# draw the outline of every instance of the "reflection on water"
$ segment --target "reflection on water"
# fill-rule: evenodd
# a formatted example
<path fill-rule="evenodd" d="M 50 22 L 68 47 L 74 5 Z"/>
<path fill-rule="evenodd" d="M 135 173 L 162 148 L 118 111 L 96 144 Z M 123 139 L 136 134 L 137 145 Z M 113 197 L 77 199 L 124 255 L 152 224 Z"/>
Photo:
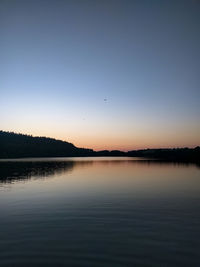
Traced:
<path fill-rule="evenodd" d="M 0 183 L 9 182 L 20 180 L 24 180 L 37 177 L 39 178 L 46 177 L 51 175 L 58 174 L 64 172 L 68 172 L 72 170 L 74 165 L 74 161 L 59 161 L 51 162 L 45 161 L 47 162 L 28 161 L 22 162 L 19 161 L 15 162 L 0 162 Z"/>
<path fill-rule="evenodd" d="M 94 164 L 103 165 L 104 168 L 106 165 L 113 164 L 111 165 L 117 164 L 117 165 L 126 163 L 138 165 L 142 166 L 143 165 L 163 165 L 190 166 L 194 164 L 188 163 L 168 162 L 149 159 L 137 158 L 134 159 L 130 158 L 117 158 L 113 157 L 107 158 L 102 157 L 98 158 L 91 158 L 88 157 L 86 158 L 36 158 L 5 160 L 0 160 L 0 183 L 7 183 L 19 180 L 24 180 L 34 178 L 40 178 L 49 176 L 61 173 L 71 172 L 74 167 L 82 167 Z"/>
<path fill-rule="evenodd" d="M 0 160 L 0 266 L 156 266 L 191 266 L 195 267 L 200 266 L 199 251 L 200 241 L 200 169 L 197 165 L 154 161 L 143 159 L 119 158 L 66 158 L 48 159 Z"/>

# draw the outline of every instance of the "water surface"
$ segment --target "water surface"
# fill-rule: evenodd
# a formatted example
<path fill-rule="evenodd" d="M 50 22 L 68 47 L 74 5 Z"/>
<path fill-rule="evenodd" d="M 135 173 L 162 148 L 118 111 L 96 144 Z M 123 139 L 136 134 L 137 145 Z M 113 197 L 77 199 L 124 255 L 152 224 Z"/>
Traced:
<path fill-rule="evenodd" d="M 185 266 L 200 267 L 199 249 L 200 243 L 200 168 L 194 164 L 169 163 L 133 158 L 44 158 L 37 159 L 0 160 L 0 266 L 124 266 L 162 266 L 179 267 Z"/>

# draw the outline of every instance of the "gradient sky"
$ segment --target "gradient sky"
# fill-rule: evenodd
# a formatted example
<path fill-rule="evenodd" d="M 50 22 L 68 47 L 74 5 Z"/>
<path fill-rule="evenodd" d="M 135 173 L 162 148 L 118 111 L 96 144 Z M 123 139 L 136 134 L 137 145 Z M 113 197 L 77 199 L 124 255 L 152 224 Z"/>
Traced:
<path fill-rule="evenodd" d="M 171 0 L 130 0 L 95 0 L 47 0 L 0 0 L 0 129 L 36 135 L 53 137 L 71 142 L 80 147 L 89 147 L 97 150 L 104 149 L 117 149 L 126 150 L 142 148 L 163 147 L 179 147 L 200 145 L 200 104 L 200 1 L 196 0 L 181 1 Z"/>

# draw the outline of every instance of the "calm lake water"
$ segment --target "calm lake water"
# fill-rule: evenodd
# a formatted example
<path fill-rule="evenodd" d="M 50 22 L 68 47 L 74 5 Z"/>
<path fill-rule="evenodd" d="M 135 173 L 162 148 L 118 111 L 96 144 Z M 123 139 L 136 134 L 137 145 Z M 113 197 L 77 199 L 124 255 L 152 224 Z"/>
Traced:
<path fill-rule="evenodd" d="M 0 266 L 24 266 L 28 267 L 37 266 L 83 266 L 87 267 L 104 266 L 121 266 L 184 267 L 200 267 L 200 167 L 194 164 L 187 164 L 167 163 L 134 158 L 45 158 L 41 159 L 0 160 Z"/>

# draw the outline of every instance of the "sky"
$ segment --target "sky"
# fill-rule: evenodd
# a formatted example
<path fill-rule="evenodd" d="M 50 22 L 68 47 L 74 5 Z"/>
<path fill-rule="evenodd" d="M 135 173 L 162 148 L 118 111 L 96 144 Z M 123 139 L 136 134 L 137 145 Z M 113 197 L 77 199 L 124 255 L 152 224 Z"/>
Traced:
<path fill-rule="evenodd" d="M 91 148 L 96 150 L 109 149 L 129 150 L 147 148 L 170 147 L 194 147 L 200 144 L 200 29 L 200 0 L 195 0 L 120 0 L 0 0 L 0 129 L 39 136 L 46 136 L 68 141 L 79 147 Z"/>

